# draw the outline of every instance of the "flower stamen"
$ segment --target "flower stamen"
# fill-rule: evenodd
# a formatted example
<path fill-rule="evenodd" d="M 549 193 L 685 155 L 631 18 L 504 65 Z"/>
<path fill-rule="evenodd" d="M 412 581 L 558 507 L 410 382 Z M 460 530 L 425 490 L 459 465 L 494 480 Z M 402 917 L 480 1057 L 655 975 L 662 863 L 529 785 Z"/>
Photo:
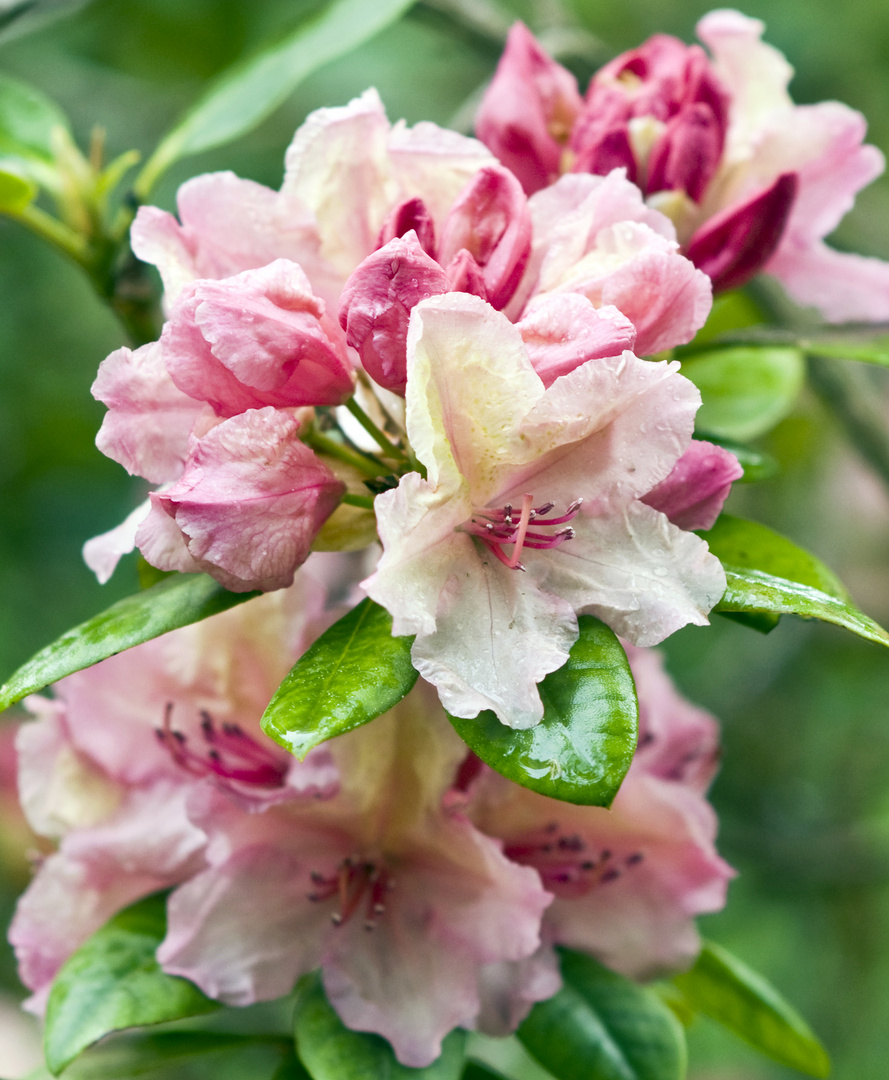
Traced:
<path fill-rule="evenodd" d="M 578 498 L 568 506 L 564 514 L 553 517 L 548 516 L 554 508 L 554 503 L 548 502 L 536 508 L 532 507 L 533 495 L 527 492 L 523 496 L 521 509 L 516 520 L 516 509 L 510 504 L 494 509 L 486 508 L 475 512 L 469 522 L 463 526 L 461 530 L 478 537 L 500 562 L 510 569 L 525 570 L 520 560 L 524 549 L 541 550 L 553 548 L 575 537 L 575 530 L 570 527 L 553 532 L 543 531 L 570 522 L 577 514 L 584 500 Z M 507 554 L 502 545 L 513 544 L 512 555 Z"/>

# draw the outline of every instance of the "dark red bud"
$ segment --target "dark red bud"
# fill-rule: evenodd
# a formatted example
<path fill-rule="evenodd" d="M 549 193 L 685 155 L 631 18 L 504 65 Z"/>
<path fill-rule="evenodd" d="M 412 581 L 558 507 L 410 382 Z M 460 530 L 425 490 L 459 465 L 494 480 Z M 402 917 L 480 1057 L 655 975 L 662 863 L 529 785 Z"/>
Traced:
<path fill-rule="evenodd" d="M 724 134 L 709 104 L 695 103 L 677 114 L 667 125 L 666 129 L 653 147 L 648 163 L 647 194 L 663 191 L 682 190 L 695 202 L 700 202 L 707 187 L 719 165 L 723 150 Z"/>
<path fill-rule="evenodd" d="M 423 200 L 417 196 L 404 201 L 393 208 L 387 217 L 381 229 L 377 243 L 378 250 L 393 239 L 406 236 L 407 233 L 413 230 L 422 249 L 429 255 L 435 257 L 435 229 L 433 220 Z"/>
<path fill-rule="evenodd" d="M 691 239 L 686 255 L 695 265 L 710 277 L 715 291 L 723 291 L 738 287 L 748 281 L 768 262 L 780 243 L 798 190 L 798 178 L 796 173 L 784 173 L 767 189 L 738 207 L 731 207 L 710 219 Z"/>
<path fill-rule="evenodd" d="M 452 291 L 469 293 L 479 297 L 484 300 L 488 299 L 484 276 L 482 271 L 472 254 L 464 248 L 457 253 L 445 269 Z"/>

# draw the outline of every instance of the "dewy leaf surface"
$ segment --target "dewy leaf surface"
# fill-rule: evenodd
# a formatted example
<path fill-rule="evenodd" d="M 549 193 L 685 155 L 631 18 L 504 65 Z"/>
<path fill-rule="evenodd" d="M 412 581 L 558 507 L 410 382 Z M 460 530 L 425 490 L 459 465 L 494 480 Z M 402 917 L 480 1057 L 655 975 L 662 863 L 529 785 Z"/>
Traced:
<path fill-rule="evenodd" d="M 827 1077 L 830 1071 L 830 1060 L 824 1048 L 802 1018 L 765 979 L 727 951 L 712 943 L 705 943 L 696 963 L 689 971 L 674 977 L 673 981 L 692 1007 L 724 1025 L 763 1053 L 784 1064 L 819 1078 Z"/>
<path fill-rule="evenodd" d="M 805 376 L 803 353 L 797 348 L 736 346 L 694 353 L 682 361 L 682 374 L 700 389 L 703 401 L 696 417 L 696 431 L 743 442 L 767 432 L 791 411 L 802 388 Z"/>
<path fill-rule="evenodd" d="M 0 711 L 24 697 L 66 676 L 95 664 L 111 656 L 173 630 L 216 614 L 261 594 L 256 592 L 231 593 L 208 576 L 176 574 L 152 587 L 119 601 L 105 611 L 68 631 L 21 666 L 0 689 Z"/>
<path fill-rule="evenodd" d="M 504 725 L 491 710 L 471 719 L 449 718 L 461 737 L 484 762 L 513 781 L 542 794 L 577 804 L 610 806 L 631 763 L 637 740 L 638 710 L 635 688 L 626 655 L 615 634 L 595 617 L 582 615 L 579 620 L 580 634 L 565 666 L 545 678 L 539 688 L 544 705 L 544 717 L 536 727 L 516 731 Z"/>
<path fill-rule="evenodd" d="M 426 1068 L 408 1068 L 398 1062 L 388 1042 L 380 1036 L 351 1030 L 345 1027 L 327 1000 L 319 976 L 315 974 L 305 978 L 300 985 L 295 1014 L 295 1033 L 298 1054 L 313 1080 L 459 1080 L 463 1070 L 465 1033 L 459 1030 L 452 1031 L 443 1042 L 442 1055 Z"/>
<path fill-rule="evenodd" d="M 392 616 L 368 597 L 324 633 L 297 662 L 279 687 L 262 718 L 262 727 L 266 733 L 301 759 L 315 746 L 372 720 L 392 707 L 406 695 L 418 678 L 409 656 L 413 637 L 392 637 Z"/>
<path fill-rule="evenodd" d="M 229 142 L 252 129 L 284 102 L 304 78 L 328 62 L 346 54 L 393 22 L 412 6 L 414 0 L 334 0 L 281 41 L 225 71 L 160 143 L 136 182 L 137 193 L 144 199 L 158 177 L 176 160 Z"/>
<path fill-rule="evenodd" d="M 686 1067 L 686 1048 L 681 1025 L 668 1007 L 652 992 L 611 971 L 590 957 L 564 949 L 562 956 L 563 989 L 550 1000 L 536 1004 L 518 1030 L 518 1036 L 530 1053 L 558 1080 L 684 1080 Z"/>
<path fill-rule="evenodd" d="M 121 911 L 84 943 L 63 965 L 52 984 L 47 1007 L 44 1048 L 47 1065 L 56 1075 L 85 1049 L 110 1032 L 207 1013 L 221 1007 L 187 980 L 163 973 L 155 958 L 155 952 L 166 933 L 165 895 L 159 894 L 147 898 Z"/>

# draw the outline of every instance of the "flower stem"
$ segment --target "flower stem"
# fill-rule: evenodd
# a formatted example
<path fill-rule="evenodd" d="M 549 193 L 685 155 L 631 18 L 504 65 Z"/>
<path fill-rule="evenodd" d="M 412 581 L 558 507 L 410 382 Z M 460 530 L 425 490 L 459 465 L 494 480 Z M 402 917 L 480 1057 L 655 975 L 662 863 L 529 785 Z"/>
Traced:
<path fill-rule="evenodd" d="M 346 493 L 340 501 L 345 504 L 367 509 L 373 509 L 374 504 L 374 500 L 372 496 L 364 496 Z"/>
<path fill-rule="evenodd" d="M 384 433 L 358 404 L 354 397 L 345 402 L 346 409 L 351 413 L 364 429 L 377 443 L 387 456 L 391 456 L 401 461 L 406 461 L 407 457 Z"/>
<path fill-rule="evenodd" d="M 314 429 L 308 429 L 302 436 L 302 441 L 318 451 L 352 466 L 368 477 L 378 477 L 388 472 L 388 468 L 371 455 L 367 455 L 353 450 L 341 443 Z"/>

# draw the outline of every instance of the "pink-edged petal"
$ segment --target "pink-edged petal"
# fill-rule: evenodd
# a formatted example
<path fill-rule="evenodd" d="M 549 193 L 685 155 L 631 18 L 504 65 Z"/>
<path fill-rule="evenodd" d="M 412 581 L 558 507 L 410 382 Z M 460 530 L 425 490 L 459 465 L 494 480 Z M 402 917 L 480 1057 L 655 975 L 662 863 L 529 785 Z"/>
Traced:
<path fill-rule="evenodd" d="M 606 965 L 632 978 L 646 979 L 690 965 L 701 945 L 693 920 L 698 915 L 719 910 L 725 905 L 727 884 L 735 873 L 717 854 L 713 845 L 717 819 L 711 807 L 696 793 L 683 786 L 644 775 L 621 788 L 610 813 L 587 825 L 586 835 L 609 853 L 618 875 L 595 886 L 582 899 L 557 898 L 546 915 L 546 935 L 551 941 L 595 954 Z M 580 831 L 581 823 L 576 817 L 569 823 Z M 635 854 L 643 855 L 639 862 L 632 861 Z"/>
<path fill-rule="evenodd" d="M 548 1000 L 562 987 L 562 981 L 557 957 L 552 947 L 544 945 L 530 957 L 519 961 L 505 961 L 484 965 L 479 972 L 479 992 L 481 1007 L 476 1024 L 477 1030 L 494 1037 L 504 1037 L 514 1032 L 536 1002 Z"/>
<path fill-rule="evenodd" d="M 419 301 L 450 290 L 451 283 L 440 265 L 423 250 L 413 231 L 394 239 L 368 257 L 349 278 L 343 290 L 339 316 L 349 344 L 358 351 L 364 368 L 376 383 L 395 393 L 404 395 L 407 378 L 406 345 L 410 312 Z"/>
<path fill-rule="evenodd" d="M 682 784 L 704 795 L 718 768 L 720 753 L 718 724 L 712 715 L 680 696 L 664 667 L 664 657 L 658 650 L 643 649 L 624 643 L 636 686 L 640 709 L 639 728 L 639 743 L 633 762 L 633 776 L 640 771 L 664 780 Z"/>
<path fill-rule="evenodd" d="M 153 497 L 156 504 L 162 503 L 183 535 L 188 554 L 208 572 L 234 591 L 281 588 L 291 584 L 296 568 L 305 561 L 316 532 L 336 506 L 345 487 L 298 437 L 299 423 L 289 412 L 270 408 L 245 412 L 212 428 L 201 440 L 194 440 L 186 470 L 181 480 L 162 495 Z M 148 533 L 141 532 L 137 539 L 141 546 Z"/>
<path fill-rule="evenodd" d="M 792 297 L 800 304 L 815 306 L 829 322 L 857 321 L 889 322 L 889 263 L 879 259 L 835 251 L 822 243 L 812 243 L 796 250 L 784 245 L 767 266 L 767 271 L 778 277 Z"/>
<path fill-rule="evenodd" d="M 19 975 L 24 985 L 36 993 L 29 1006 L 30 1010 L 42 1014 L 51 982 L 64 961 L 93 933 L 121 908 L 164 886 L 165 882 L 151 876 L 122 874 L 112 866 L 93 866 L 59 852 L 46 859 L 28 888 L 19 900 L 8 935 L 17 957 Z"/>
<path fill-rule="evenodd" d="M 181 225 L 171 216 L 151 207 L 141 208 L 132 228 L 132 241 L 137 257 L 157 265 L 162 274 L 168 304 L 175 301 L 185 284 L 199 278 L 224 278 L 284 257 L 301 264 L 312 280 L 315 290 L 327 300 L 335 299 L 342 281 L 320 255 L 320 243 L 314 219 L 307 207 L 291 194 L 282 195 L 252 181 L 242 179 L 227 171 L 195 177 L 183 184 L 177 197 Z"/>
<path fill-rule="evenodd" d="M 192 980 L 211 997 L 239 1007 L 289 994 L 299 976 L 318 966 L 323 939 L 330 925 L 329 916 L 322 907 L 309 901 L 311 862 L 272 843 L 259 843 L 234 849 L 229 857 L 180 886 L 168 900 L 168 933 L 157 954 L 163 970 Z M 252 822 L 271 818 L 273 811 L 251 818 Z"/>
<path fill-rule="evenodd" d="M 344 933 L 329 936 L 324 963 L 324 982 L 329 998 L 348 1027 L 377 1032 L 389 1040 L 402 1064 L 412 1067 L 428 1066 L 441 1053 L 441 1039 L 456 1026 L 473 1027 L 480 1007 L 477 972 L 482 965 L 506 961 L 519 961 L 537 952 L 541 917 L 551 900 L 534 872 L 505 859 L 499 843 L 483 835 L 462 818 L 438 818 L 428 824 L 415 845 L 409 844 L 401 853 L 395 886 L 370 934 L 355 921 L 343 927 Z"/>
<path fill-rule="evenodd" d="M 706 320 L 712 305 L 712 289 L 708 277 L 695 268 L 691 261 L 661 242 L 653 243 L 640 226 L 616 226 L 600 234 L 601 267 L 580 265 L 575 276 L 561 286 L 586 295 L 596 306 L 613 305 L 631 320 L 637 331 L 635 349 L 641 356 L 651 355 L 690 341 Z M 606 268 L 612 259 L 617 265 Z"/>
<path fill-rule="evenodd" d="M 727 88 L 731 101 L 730 111 L 729 152 L 733 150 L 732 143 L 744 143 L 752 137 L 767 117 L 775 111 L 792 105 L 787 86 L 793 74 L 793 69 L 782 54 L 775 48 L 760 40 L 765 27 L 760 20 L 747 17 L 736 11 L 720 9 L 705 15 L 697 24 L 697 36 L 707 45 L 713 57 L 713 67 L 718 77 Z"/>
<path fill-rule="evenodd" d="M 215 356 L 243 385 L 253 390 L 259 403 L 279 406 L 338 405 L 353 393 L 353 374 L 339 327 L 324 315 L 324 304 L 314 295 L 303 271 L 294 263 L 280 259 L 259 270 L 249 271 L 223 281 L 203 281 L 196 283 L 194 320 Z"/>
<path fill-rule="evenodd" d="M 121 524 L 109 531 L 87 540 L 84 544 L 82 551 L 84 562 L 95 575 L 100 584 L 106 583 L 111 577 L 121 557 L 133 551 L 136 546 L 136 536 L 139 528 L 151 511 L 151 504 L 147 499 L 128 515 Z"/>
<path fill-rule="evenodd" d="M 531 246 L 531 221 L 526 198 L 517 180 L 503 167 L 486 167 L 478 171 L 455 202 L 442 227 L 438 256 L 441 265 L 448 266 L 460 250 L 467 250 L 481 269 L 488 301 L 496 308 L 503 308 L 515 292 L 527 264 Z"/>
<path fill-rule="evenodd" d="M 178 478 L 182 473 L 189 437 L 202 406 L 201 402 L 183 392 L 172 380 L 167 369 L 163 350 L 159 343 L 153 342 L 133 351 L 124 347 L 109 355 L 101 365 L 91 389 L 93 396 L 109 408 L 96 439 L 97 446 L 107 456 L 121 464 L 132 474 L 139 475 L 154 483 L 164 483 Z"/>
<path fill-rule="evenodd" d="M 61 702 L 32 695 L 25 700 L 26 707 L 38 719 L 22 726 L 17 733 L 16 746 L 18 761 L 18 788 L 21 807 L 30 825 L 40 835 L 57 839 L 74 829 L 93 827 L 113 815 L 124 797 L 124 789 L 75 747 L 70 736 L 65 709 Z"/>
<path fill-rule="evenodd" d="M 636 500 L 620 508 L 584 504 L 577 518 L 575 540 L 541 553 L 550 569 L 541 586 L 567 600 L 576 611 L 594 614 L 636 645 L 656 645 L 685 624 L 707 625 L 707 615 L 725 592 L 725 574 L 721 564 L 698 537 L 673 526 L 665 516 Z"/>
<path fill-rule="evenodd" d="M 175 519 L 175 506 L 163 493 L 152 492 L 149 497 L 149 511 L 138 523 L 134 536 L 134 542 L 148 563 L 161 570 L 188 573 L 200 573 L 203 569 L 203 565 L 188 552 L 187 539 Z"/>
<path fill-rule="evenodd" d="M 577 635 L 577 624 L 570 600 L 542 589 L 534 574 L 509 569 L 482 548 L 472 552 L 473 542 L 466 536 L 463 545 L 471 550 L 452 562 L 451 572 L 439 597 L 434 633 L 417 637 L 412 649 L 412 661 L 422 676 L 437 687 L 443 706 L 455 716 L 474 717 L 483 709 L 492 709 L 508 727 L 525 728 L 538 724 L 544 711 L 536 685 L 548 674 L 564 665 Z"/>
<path fill-rule="evenodd" d="M 417 457 L 426 466 L 429 483 L 449 490 L 460 486 L 462 476 L 481 506 L 496 487 L 502 469 L 530 456 L 515 422 L 544 395 L 543 383 L 530 364 L 519 330 L 480 298 L 460 293 L 452 293 L 421 302 L 412 313 L 408 341 L 408 386 L 406 420 L 408 435 Z"/>
<path fill-rule="evenodd" d="M 588 360 L 617 356 L 634 347 L 637 332 L 632 322 L 613 306 L 594 308 L 587 298 L 576 294 L 557 294 L 532 300 L 517 325 L 532 365 L 546 387 L 551 386 L 554 381 Z"/>
<path fill-rule="evenodd" d="M 743 475 L 743 469 L 735 456 L 723 448 L 702 440 L 694 440 L 676 464 L 669 476 L 642 498 L 643 502 L 666 515 L 673 524 L 688 531 L 710 529 L 715 522 L 731 489 L 732 483 Z"/>
<path fill-rule="evenodd" d="M 561 171 L 562 148 L 583 105 L 574 77 L 545 52 L 523 23 L 516 23 L 511 30 L 494 78 L 487 90 L 476 119 L 477 135 L 519 179 L 526 192 L 530 194 L 553 182 Z"/>

